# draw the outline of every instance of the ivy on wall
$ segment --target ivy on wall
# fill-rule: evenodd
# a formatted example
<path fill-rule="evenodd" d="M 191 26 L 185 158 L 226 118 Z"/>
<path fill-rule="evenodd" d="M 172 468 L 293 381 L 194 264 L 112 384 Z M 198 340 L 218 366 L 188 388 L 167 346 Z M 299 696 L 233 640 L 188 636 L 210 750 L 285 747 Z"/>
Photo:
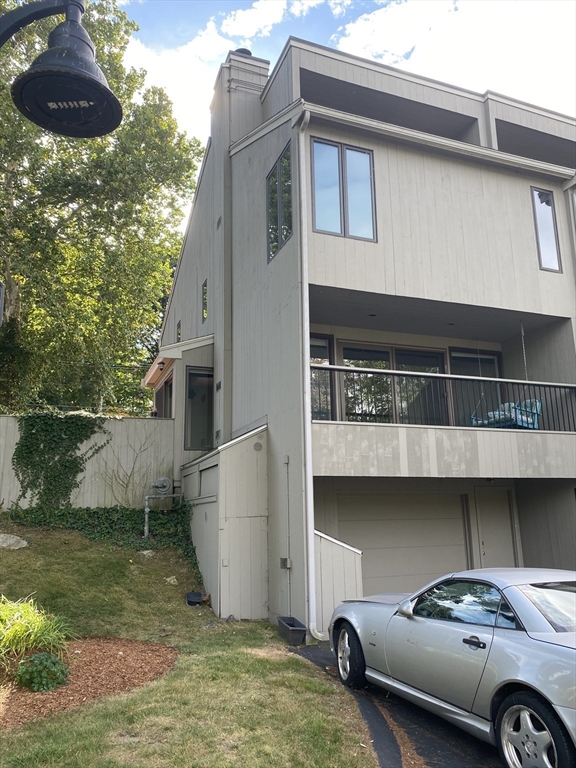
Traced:
<path fill-rule="evenodd" d="M 81 476 L 89 460 L 104 448 L 110 438 L 99 444 L 90 446 L 83 451 L 78 450 L 84 443 L 97 434 L 108 434 L 104 426 L 105 418 L 85 413 L 65 413 L 47 411 L 27 413 L 19 416 L 18 421 L 20 437 L 12 458 L 12 464 L 21 489 L 17 504 L 30 493 L 30 504 L 55 509 L 69 506 L 72 492 L 80 486 Z"/>

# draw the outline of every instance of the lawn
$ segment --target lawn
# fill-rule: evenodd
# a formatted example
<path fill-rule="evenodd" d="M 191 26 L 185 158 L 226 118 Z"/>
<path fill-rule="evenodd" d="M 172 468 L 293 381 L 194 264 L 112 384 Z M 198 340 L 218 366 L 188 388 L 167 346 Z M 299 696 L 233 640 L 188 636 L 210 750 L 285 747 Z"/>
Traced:
<path fill-rule="evenodd" d="M 220 622 L 208 607 L 188 608 L 183 597 L 196 586 L 192 569 L 176 550 L 158 548 L 151 557 L 106 543 L 92 543 L 76 532 L 15 526 L 0 517 L 0 531 L 20 535 L 29 542 L 29 548 L 13 551 L 0 550 L 0 593 L 13 600 L 33 595 L 40 607 L 66 618 L 78 635 L 123 637 L 172 645 L 180 652 L 175 667 L 165 677 L 123 695 L 103 698 L 77 709 L 34 721 L 15 730 L 0 730 L 0 768 L 165 768 L 224 768 L 228 766 L 302 768 L 376 768 L 378 762 L 370 746 L 369 735 L 352 696 L 337 681 L 288 650 L 273 626 L 265 622 Z"/>

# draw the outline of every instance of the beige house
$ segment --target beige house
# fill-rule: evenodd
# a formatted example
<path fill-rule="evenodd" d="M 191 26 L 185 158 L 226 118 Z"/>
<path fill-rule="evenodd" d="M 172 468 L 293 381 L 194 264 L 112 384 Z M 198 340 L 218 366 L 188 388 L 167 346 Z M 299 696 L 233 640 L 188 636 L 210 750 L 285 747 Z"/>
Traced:
<path fill-rule="evenodd" d="M 384 591 L 408 591 L 452 569 L 513 565 L 576 568 L 576 284 L 575 280 L 576 120 L 495 93 L 477 94 L 291 37 L 274 68 L 243 49 L 229 54 L 218 75 L 212 107 L 212 130 L 163 329 L 160 355 L 144 381 L 155 389 L 157 416 L 174 419 L 175 476 L 193 503 L 192 534 L 203 575 L 217 615 L 251 619 L 293 616 L 315 637 L 324 634 L 333 605 L 345 597 Z"/>

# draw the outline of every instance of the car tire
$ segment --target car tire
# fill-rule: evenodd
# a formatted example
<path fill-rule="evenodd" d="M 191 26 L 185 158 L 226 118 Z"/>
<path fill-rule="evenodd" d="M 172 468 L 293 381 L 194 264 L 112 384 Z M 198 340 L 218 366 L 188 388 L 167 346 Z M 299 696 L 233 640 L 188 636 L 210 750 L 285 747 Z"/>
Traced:
<path fill-rule="evenodd" d="M 365 671 L 366 669 L 365 660 L 360 641 L 355 631 L 348 622 L 345 622 L 339 627 L 336 648 L 337 666 L 339 677 L 342 683 L 348 687 L 353 688 L 360 688 L 366 685 Z"/>
<path fill-rule="evenodd" d="M 508 768 L 573 768 L 576 764 L 576 751 L 563 725 L 553 709 L 537 695 L 528 691 L 519 691 L 508 696 L 502 703 L 498 711 L 495 725 L 497 745 L 502 759 Z"/>

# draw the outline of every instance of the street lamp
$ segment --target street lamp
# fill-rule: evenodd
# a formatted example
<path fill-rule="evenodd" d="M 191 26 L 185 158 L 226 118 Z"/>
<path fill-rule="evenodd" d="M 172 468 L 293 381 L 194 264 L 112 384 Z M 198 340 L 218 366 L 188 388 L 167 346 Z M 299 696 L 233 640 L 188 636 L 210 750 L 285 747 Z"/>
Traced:
<path fill-rule="evenodd" d="M 115 130 L 122 120 L 122 109 L 118 100 L 109 88 L 105 77 L 95 60 L 95 47 L 80 21 L 85 10 L 85 0 L 38 0 L 15 8 L 0 17 L 0 48 L 18 31 L 34 21 L 58 14 L 66 14 L 66 20 L 55 27 L 48 37 L 48 49 L 38 56 L 27 71 L 19 75 L 12 84 L 11 93 L 15 105 L 25 117 L 50 132 L 80 138 L 91 138 L 105 135 Z"/>

